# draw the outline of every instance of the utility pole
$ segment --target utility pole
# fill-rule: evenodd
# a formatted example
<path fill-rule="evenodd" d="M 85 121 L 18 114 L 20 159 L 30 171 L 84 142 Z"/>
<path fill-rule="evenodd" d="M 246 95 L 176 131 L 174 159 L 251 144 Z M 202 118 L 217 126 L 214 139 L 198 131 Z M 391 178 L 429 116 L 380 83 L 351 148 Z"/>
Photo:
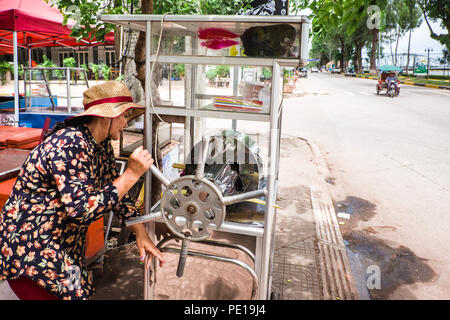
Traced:
<path fill-rule="evenodd" d="M 427 57 L 427 75 L 426 79 L 428 80 L 429 74 L 429 67 L 430 63 L 429 56 L 430 51 L 434 51 L 432 50 L 434 49 L 428 48 L 424 50 L 426 51 L 428 56 Z"/>

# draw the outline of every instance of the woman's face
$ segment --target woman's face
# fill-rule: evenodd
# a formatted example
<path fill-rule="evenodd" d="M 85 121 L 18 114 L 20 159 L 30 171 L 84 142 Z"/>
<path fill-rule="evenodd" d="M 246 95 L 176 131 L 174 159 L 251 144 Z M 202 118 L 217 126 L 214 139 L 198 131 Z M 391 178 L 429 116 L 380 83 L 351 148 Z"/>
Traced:
<path fill-rule="evenodd" d="M 109 137 L 113 140 L 117 140 L 120 138 L 120 134 L 127 125 L 129 118 L 132 112 L 132 109 L 129 109 L 121 115 L 119 117 L 113 118 L 111 124 L 109 132 Z"/>

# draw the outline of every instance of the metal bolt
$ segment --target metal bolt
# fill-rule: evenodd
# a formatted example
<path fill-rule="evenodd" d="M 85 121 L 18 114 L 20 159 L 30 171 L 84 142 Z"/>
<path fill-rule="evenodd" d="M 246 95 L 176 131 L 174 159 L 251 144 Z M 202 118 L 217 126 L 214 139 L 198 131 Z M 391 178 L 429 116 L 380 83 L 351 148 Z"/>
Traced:
<path fill-rule="evenodd" d="M 187 209 L 187 212 L 191 214 L 195 214 L 196 213 L 196 209 L 195 206 L 191 205 L 188 205 L 186 209 Z"/>

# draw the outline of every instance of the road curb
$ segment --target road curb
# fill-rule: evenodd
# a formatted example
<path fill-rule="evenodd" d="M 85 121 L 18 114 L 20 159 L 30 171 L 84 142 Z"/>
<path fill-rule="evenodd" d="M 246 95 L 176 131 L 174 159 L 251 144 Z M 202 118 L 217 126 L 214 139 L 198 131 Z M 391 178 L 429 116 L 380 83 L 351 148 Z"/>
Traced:
<path fill-rule="evenodd" d="M 405 81 L 400 81 L 400 83 L 407 85 L 413 85 L 418 86 L 431 88 L 438 89 L 450 90 L 450 86 L 446 86 L 430 84 L 417 83 L 413 82 Z M 357 75 L 356 77 L 364 79 L 377 80 L 377 78 L 366 76 L 359 76 Z"/>
<path fill-rule="evenodd" d="M 323 296 L 325 300 L 359 300 L 359 296 L 354 279 L 346 249 L 339 226 L 334 208 L 330 190 L 324 185 L 318 185 L 310 186 L 311 200 L 311 205 L 313 210 L 319 251 L 319 260 L 321 268 L 320 272 L 322 283 Z M 313 155 L 313 161 L 321 178 L 329 177 L 330 173 L 325 161 L 316 145 L 307 139 L 299 138 L 307 143 L 311 150 Z"/>

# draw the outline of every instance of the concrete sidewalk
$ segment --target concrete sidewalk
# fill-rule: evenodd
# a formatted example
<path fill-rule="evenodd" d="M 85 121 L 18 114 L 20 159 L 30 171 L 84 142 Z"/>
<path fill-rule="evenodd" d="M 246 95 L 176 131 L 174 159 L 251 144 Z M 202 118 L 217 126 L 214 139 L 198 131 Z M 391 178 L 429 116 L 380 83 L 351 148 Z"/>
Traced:
<path fill-rule="evenodd" d="M 344 244 L 339 229 L 327 185 L 333 182 L 328 179 L 328 170 L 315 146 L 305 140 L 295 137 L 283 136 L 281 142 L 280 179 L 277 203 L 281 208 L 276 213 L 275 247 L 272 277 L 272 287 L 273 297 L 284 300 L 315 300 L 358 299 L 358 295 L 351 272 Z M 143 299 L 143 267 L 138 258 L 138 253 L 133 243 L 120 248 L 106 252 L 103 268 L 95 270 L 94 275 L 96 291 L 95 300 L 114 299 Z M 225 280 L 214 282 L 215 291 L 222 293 L 218 296 L 213 294 L 202 298 L 225 299 L 242 298 L 242 295 L 231 295 L 222 292 L 233 292 L 227 283 L 226 275 L 219 268 L 215 274 L 221 274 Z M 203 277 L 193 273 L 190 278 L 199 289 L 206 285 L 200 283 Z M 189 287 L 190 296 L 185 294 L 183 299 L 203 299 Z M 203 271 L 207 266 L 203 264 Z"/>

